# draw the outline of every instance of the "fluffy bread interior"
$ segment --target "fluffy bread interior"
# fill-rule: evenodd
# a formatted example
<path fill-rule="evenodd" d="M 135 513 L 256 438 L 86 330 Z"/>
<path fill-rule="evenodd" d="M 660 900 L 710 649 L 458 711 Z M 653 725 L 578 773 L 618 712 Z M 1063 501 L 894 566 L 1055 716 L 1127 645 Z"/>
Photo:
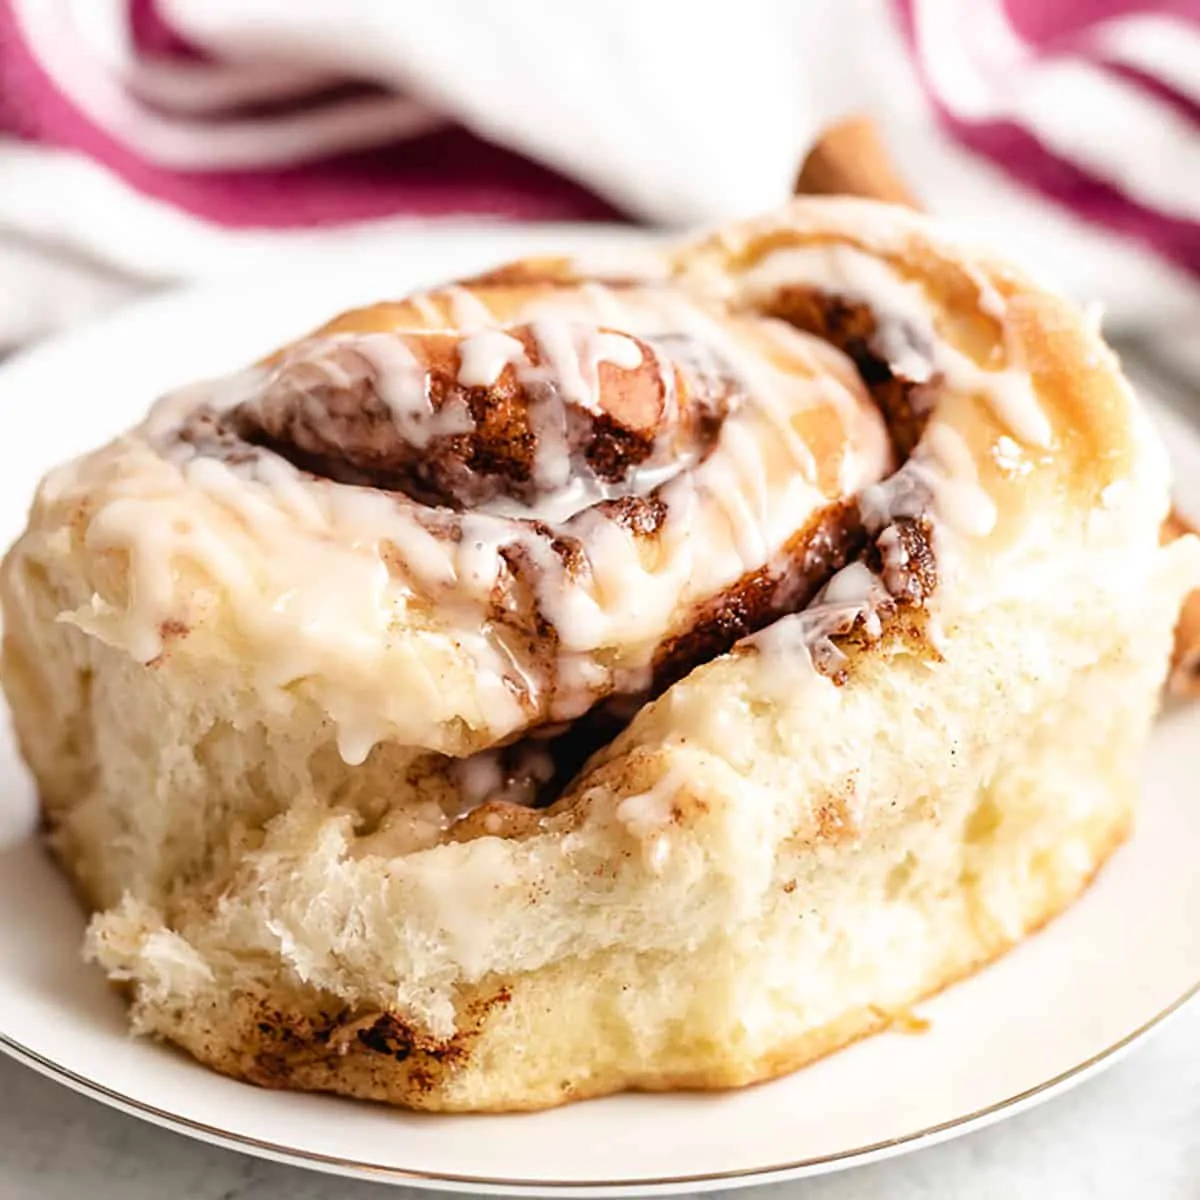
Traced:
<path fill-rule="evenodd" d="M 327 1089 L 436 1109 L 534 1108 L 623 1088 L 720 1087 L 771 1077 L 841 1045 L 991 958 L 1070 903 L 1132 824 L 1138 756 L 1156 705 L 1175 613 L 1195 569 L 1189 543 L 1159 549 L 1150 520 L 1142 543 L 1060 548 L 1039 575 L 1047 597 L 1031 621 L 1028 594 L 981 596 L 939 634 L 940 656 L 899 635 L 861 656 L 845 686 L 742 650 L 703 666 L 646 709 L 545 818 L 521 837 L 478 836 L 407 854 L 406 825 L 438 801 L 436 778 L 414 768 L 412 754 L 382 745 L 357 769 L 339 759 L 328 720 L 299 693 L 287 711 L 263 712 L 232 658 L 219 671 L 179 650 L 149 669 L 54 617 L 80 602 L 78 564 L 30 545 L 8 564 L 5 676 L 23 749 L 39 780 L 56 851 L 97 915 L 89 932 L 90 953 L 131 992 L 137 1027 L 175 1041 L 217 1069 L 267 1085 Z"/>
<path fill-rule="evenodd" d="M 481 669 L 502 650 L 456 618 L 419 572 L 424 526 L 389 493 L 291 474 L 277 457 L 239 477 L 204 422 L 208 392 L 185 392 L 135 431 L 47 481 L 3 569 L 4 681 L 22 750 L 39 784 L 52 846 L 93 912 L 87 950 L 129 994 L 136 1027 L 177 1043 L 214 1068 L 264 1085 L 322 1089 L 444 1111 L 535 1108 L 619 1089 L 734 1086 L 787 1071 L 864 1033 L 997 954 L 1070 903 L 1132 825 L 1139 758 L 1155 711 L 1180 603 L 1199 576 L 1195 538 L 1158 545 L 1168 502 L 1165 455 L 1107 349 L 1068 305 L 985 258 L 949 245 L 914 215 L 851 201 L 804 202 L 677 251 L 667 291 L 709 330 L 711 311 L 806 325 L 817 294 L 824 336 L 856 314 L 866 324 L 844 343 L 862 375 L 892 386 L 890 432 L 906 462 L 878 486 L 848 481 L 846 505 L 861 517 L 850 623 L 814 646 L 845 663 L 832 679 L 817 669 L 807 607 L 702 664 L 646 706 L 546 809 L 486 803 L 461 819 L 451 759 L 525 730 L 508 673 Z M 641 595 L 663 584 L 649 543 L 622 542 L 606 611 L 638 628 Z M 730 555 L 754 512 L 752 468 L 723 512 L 685 533 L 702 568 L 719 519 Z M 579 302 L 583 288 L 565 263 L 509 269 L 536 302 Z M 351 313 L 342 332 L 403 330 L 416 302 Z M 575 635 L 603 675 L 609 643 L 553 619 L 553 655 Z M 430 561 L 460 567 L 461 524 Z M 416 551 L 389 567 L 382 530 Z M 483 693 L 504 700 L 501 722 L 482 720 Z"/>

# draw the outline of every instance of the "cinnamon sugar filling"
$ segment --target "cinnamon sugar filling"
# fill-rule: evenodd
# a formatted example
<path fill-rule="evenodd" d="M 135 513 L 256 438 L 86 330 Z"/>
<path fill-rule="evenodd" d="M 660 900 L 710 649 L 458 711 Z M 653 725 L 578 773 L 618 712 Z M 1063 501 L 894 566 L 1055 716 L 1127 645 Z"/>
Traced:
<path fill-rule="evenodd" d="M 503 567 L 490 590 L 484 621 L 514 651 L 531 659 L 556 691 L 564 654 L 557 622 L 543 608 L 538 580 L 550 554 L 567 579 L 586 579 L 592 567 L 588 540 L 572 527 L 594 517 L 620 526 L 653 559 L 669 506 L 669 481 L 709 460 L 729 419 L 753 387 L 714 347 L 682 334 L 635 337 L 609 328 L 531 322 L 462 335 L 444 331 L 337 336 L 315 354 L 282 354 L 261 386 L 222 413 L 199 407 L 177 431 L 196 451 L 237 463 L 265 453 L 281 456 L 309 477 L 396 493 L 427 509 L 420 521 L 434 536 L 461 542 L 464 515 L 481 512 L 504 516 L 522 535 L 498 550 Z M 850 562 L 862 561 L 882 580 L 887 593 L 835 622 L 814 647 L 812 666 L 839 683 L 847 678 L 849 657 L 877 640 L 881 626 L 906 609 L 903 631 L 919 638 L 921 625 L 912 619 L 936 587 L 937 572 L 927 508 L 932 497 L 909 497 L 911 511 L 881 526 L 851 493 L 822 507 L 760 566 L 694 606 L 689 617 L 656 646 L 646 670 L 567 705 L 557 721 L 534 715 L 521 735 L 465 760 L 445 759 L 469 809 L 543 806 L 555 798 L 593 753 L 613 738 L 643 704 L 696 668 L 782 617 L 805 609 Z M 919 441 L 933 399 L 930 381 L 905 378 L 885 353 L 905 331 L 879 329 L 872 309 L 810 288 L 784 287 L 759 311 L 821 338 L 849 357 L 881 414 L 901 462 Z"/>

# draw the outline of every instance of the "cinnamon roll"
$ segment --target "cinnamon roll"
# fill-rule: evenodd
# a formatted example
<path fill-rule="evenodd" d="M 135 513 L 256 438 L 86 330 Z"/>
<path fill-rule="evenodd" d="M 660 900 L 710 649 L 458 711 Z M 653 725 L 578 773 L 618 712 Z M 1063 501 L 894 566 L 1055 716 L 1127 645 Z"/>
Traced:
<path fill-rule="evenodd" d="M 784 1073 L 884 1025 L 893 1013 L 981 966 L 1076 897 L 1131 825 L 1138 760 L 1165 673 L 1179 604 L 1200 575 L 1195 538 L 1159 544 L 1169 487 L 1163 451 L 1105 344 L 1067 302 L 912 213 L 869 201 L 798 199 L 780 212 L 618 265 L 545 258 L 346 314 L 246 370 L 165 396 L 132 432 L 47 476 L 3 569 L 4 683 L 58 859 L 93 912 L 86 950 L 128 992 L 135 1028 L 173 1041 L 218 1070 L 266 1086 L 327 1090 L 441 1111 L 529 1109 L 618 1090 L 732 1087 Z"/>

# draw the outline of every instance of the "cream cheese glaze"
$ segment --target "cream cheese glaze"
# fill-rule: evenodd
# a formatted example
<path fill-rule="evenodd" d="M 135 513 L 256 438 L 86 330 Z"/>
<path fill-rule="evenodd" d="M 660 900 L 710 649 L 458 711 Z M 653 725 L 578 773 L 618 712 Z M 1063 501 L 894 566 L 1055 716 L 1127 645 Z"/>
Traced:
<path fill-rule="evenodd" d="M 788 248 L 765 256 L 742 280 L 751 300 L 796 280 L 845 299 L 867 303 L 879 320 L 878 348 L 897 373 L 924 382 L 937 378 L 952 390 L 983 397 L 1009 432 L 1031 446 L 1047 447 L 1052 439 L 1049 421 L 1038 400 L 1029 376 L 1021 363 L 1007 362 L 997 370 L 979 366 L 935 329 L 929 299 L 919 283 L 906 279 L 885 260 L 842 243 Z M 981 291 L 980 309 L 1005 328 L 1006 305 L 996 289 L 990 285 Z"/>
<path fill-rule="evenodd" d="M 843 656 L 832 638 L 853 628 L 877 638 L 881 613 L 899 603 L 929 604 L 932 555 L 954 554 L 946 539 L 986 538 L 996 523 L 996 506 L 959 431 L 935 412 L 912 455 L 896 470 L 885 426 L 852 362 L 837 348 L 769 314 L 771 294 L 796 284 L 868 306 L 876 319 L 872 348 L 907 385 L 983 399 L 1015 445 L 1047 446 L 1053 435 L 1028 373 L 1014 351 L 994 368 L 979 365 L 940 330 L 923 287 L 884 258 L 837 243 L 779 247 L 738 273 L 686 275 L 686 285 L 553 280 L 512 297 L 502 286 L 456 285 L 414 297 L 394 330 L 336 328 L 301 341 L 266 363 L 165 397 L 137 430 L 47 480 L 42 503 L 89 502 L 88 546 L 126 556 L 131 579 L 125 596 L 103 592 L 63 618 L 149 662 L 203 631 L 206 606 L 229 605 L 261 688 L 315 687 L 337 728 L 342 757 L 360 763 L 380 739 L 456 756 L 471 755 L 548 724 L 576 719 L 610 696 L 640 697 L 691 662 L 663 663 L 698 622 L 723 620 L 714 603 L 751 585 L 766 593 L 753 613 L 703 649 L 719 654 L 736 637 L 785 616 L 752 642 L 767 657 L 803 650 L 822 672 L 836 674 Z M 458 481 L 477 485 L 483 471 L 477 447 L 498 403 L 511 404 L 523 459 L 481 499 L 452 493 L 434 503 L 362 482 L 396 442 L 421 471 L 443 454 L 460 455 Z M 512 788 L 483 757 L 459 771 L 458 787 L 471 802 Z M 373 441 L 331 476 L 320 464 L 367 412 Z M 980 303 L 1008 346 L 1004 296 L 980 284 Z M 612 422 L 625 440 L 616 463 L 589 453 Z M 625 419 L 649 395 L 656 406 L 652 434 Z M 283 418 L 246 427 L 240 416 L 275 404 Z M 861 541 L 868 540 L 871 556 L 828 578 Z"/>
<path fill-rule="evenodd" d="M 789 539 L 831 504 L 884 475 L 890 464 L 886 432 L 848 363 L 829 376 L 830 351 L 810 337 L 772 321 L 739 320 L 713 345 L 717 321 L 675 295 L 652 298 L 632 326 L 659 331 L 650 365 L 633 336 L 579 323 L 599 306 L 610 320 L 620 302 L 594 286 L 555 318 L 540 300 L 509 315 L 508 327 L 528 319 L 543 356 L 533 368 L 477 297 L 455 288 L 449 301 L 475 328 L 460 344 L 455 381 L 483 388 L 513 366 L 525 386 L 542 384 L 565 401 L 534 430 L 540 499 L 526 506 L 509 500 L 462 512 L 426 507 L 400 494 L 317 479 L 276 453 L 243 445 L 218 432 L 224 415 L 259 396 L 285 373 L 300 405 L 323 388 L 346 390 L 368 378 L 404 439 L 427 450 L 439 440 L 472 433 L 471 413 L 456 396 L 435 410 L 406 340 L 382 333 L 340 334 L 301 342 L 276 361 L 163 399 L 141 428 L 47 481 L 45 497 L 92 496 L 89 544 L 128 555 L 132 582 L 124 603 L 104 595 L 64 618 L 150 662 L 168 649 L 169 631 L 202 625 L 207 594 L 230 604 L 265 687 L 285 689 L 300 680 L 330 681 L 328 704 L 347 761 L 359 761 L 385 736 L 439 751 L 482 747 L 537 723 L 575 718 L 608 693 L 644 691 L 663 641 L 682 631 L 695 605 L 785 556 Z M 562 413 L 569 406 L 595 412 L 599 374 L 606 364 L 622 371 L 649 365 L 672 405 L 677 369 L 699 397 L 718 384 L 737 393 L 711 447 L 591 490 L 581 486 L 563 441 Z M 408 641 L 422 641 L 423 628 L 453 630 L 452 666 L 470 676 L 469 736 L 457 744 L 446 738 L 446 709 L 433 702 L 423 729 L 415 711 L 395 712 L 379 668 L 403 620 Z M 528 628 L 496 596 L 516 567 L 553 644 L 530 647 Z M 820 470 L 797 424 L 831 421 L 837 450 Z M 623 497 L 653 507 L 651 536 L 639 534 L 636 518 L 596 503 Z M 199 413 L 213 430 L 179 437 Z M 437 684 L 429 678 L 416 695 L 432 701 Z M 581 553 L 563 556 L 564 541 Z"/>

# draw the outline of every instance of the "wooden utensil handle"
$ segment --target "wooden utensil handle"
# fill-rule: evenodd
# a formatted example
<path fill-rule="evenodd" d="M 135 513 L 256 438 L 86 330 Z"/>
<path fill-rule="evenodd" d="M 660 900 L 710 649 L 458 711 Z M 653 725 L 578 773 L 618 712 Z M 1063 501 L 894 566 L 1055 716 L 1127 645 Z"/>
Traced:
<path fill-rule="evenodd" d="M 796 194 L 855 196 L 876 199 L 917 209 L 924 208 L 898 172 L 875 125 L 865 116 L 852 116 L 837 123 L 824 132 L 807 155 L 797 177 L 794 190 Z"/>

